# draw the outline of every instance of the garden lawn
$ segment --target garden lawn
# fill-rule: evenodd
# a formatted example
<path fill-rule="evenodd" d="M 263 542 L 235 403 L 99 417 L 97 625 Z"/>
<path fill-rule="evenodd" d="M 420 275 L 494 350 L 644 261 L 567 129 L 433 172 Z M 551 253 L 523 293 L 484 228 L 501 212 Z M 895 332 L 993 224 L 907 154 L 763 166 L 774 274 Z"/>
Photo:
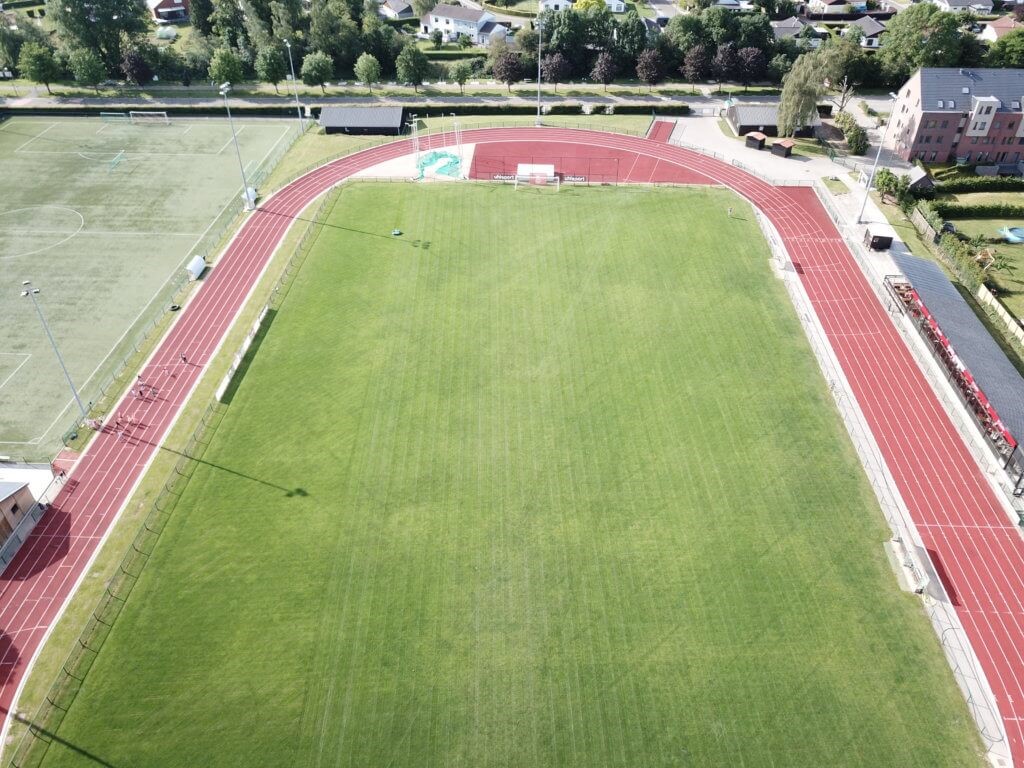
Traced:
<path fill-rule="evenodd" d="M 982 765 L 972 722 L 917 598 L 898 591 L 881 547 L 888 534 L 784 290 L 768 269 L 769 254 L 752 214 L 729 193 L 718 189 L 513 189 L 508 186 L 391 184 L 347 186 L 231 402 L 227 414 L 48 754 L 45 765 L 246 766 L 929 766 Z"/>

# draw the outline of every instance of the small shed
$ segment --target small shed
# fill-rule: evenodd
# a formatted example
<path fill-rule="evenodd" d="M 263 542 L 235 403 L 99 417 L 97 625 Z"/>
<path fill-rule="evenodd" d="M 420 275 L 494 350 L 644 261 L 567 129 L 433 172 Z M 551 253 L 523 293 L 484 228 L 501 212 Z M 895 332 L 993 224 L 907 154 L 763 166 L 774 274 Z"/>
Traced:
<path fill-rule="evenodd" d="M 397 135 L 401 132 L 403 120 L 403 108 L 399 106 L 359 107 L 345 107 L 329 106 L 322 109 L 319 121 L 327 134 L 341 133 L 363 135 Z"/>
<path fill-rule="evenodd" d="M 186 267 L 189 281 L 195 281 L 199 279 L 205 271 L 207 266 L 203 257 L 197 255 L 191 260 Z"/>
<path fill-rule="evenodd" d="M 918 166 L 913 166 L 908 173 L 908 187 L 912 190 L 927 190 L 934 189 L 935 185 L 934 181 L 927 170 Z"/>
<path fill-rule="evenodd" d="M 887 225 L 874 223 L 869 225 L 865 233 L 864 241 L 864 245 L 873 250 L 886 250 L 890 248 L 895 235 L 894 230 Z"/>
<path fill-rule="evenodd" d="M 762 133 L 755 131 L 747 134 L 745 140 L 746 147 L 753 148 L 758 150 L 763 149 L 767 137 Z"/>
<path fill-rule="evenodd" d="M 792 139 L 781 139 L 773 143 L 771 147 L 771 154 L 782 157 L 790 157 L 792 153 L 795 143 Z"/>

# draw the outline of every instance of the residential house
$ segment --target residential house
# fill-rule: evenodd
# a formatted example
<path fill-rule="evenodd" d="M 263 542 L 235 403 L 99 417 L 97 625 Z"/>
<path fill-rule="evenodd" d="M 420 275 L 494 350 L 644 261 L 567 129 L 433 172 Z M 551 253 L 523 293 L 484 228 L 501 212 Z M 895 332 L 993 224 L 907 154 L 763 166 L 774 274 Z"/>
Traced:
<path fill-rule="evenodd" d="M 881 35 L 885 32 L 886 28 L 883 23 L 870 16 L 863 16 L 850 23 L 842 32 L 843 35 L 854 34 L 853 30 L 858 30 L 860 37 L 860 46 L 865 49 L 874 50 L 879 48 L 881 43 Z"/>
<path fill-rule="evenodd" d="M 146 5 L 153 19 L 157 23 L 171 23 L 187 21 L 189 14 L 189 0 L 146 0 Z"/>
<path fill-rule="evenodd" d="M 541 11 L 549 10 L 554 11 L 572 10 L 574 0 L 539 0 L 539 6 Z M 625 13 L 627 8 L 624 0 L 603 0 L 611 13 Z"/>
<path fill-rule="evenodd" d="M 443 32 L 445 41 L 454 42 L 463 34 L 467 35 L 475 45 L 488 45 L 495 40 L 507 38 L 509 28 L 495 21 L 494 15 L 486 11 L 466 7 L 441 4 L 420 18 L 420 35 L 427 38 L 436 30 Z"/>
<path fill-rule="evenodd" d="M 811 24 L 799 17 L 794 16 L 783 20 L 770 22 L 776 42 L 786 39 L 794 39 L 804 47 L 813 48 L 819 47 L 823 39 Z"/>
<path fill-rule="evenodd" d="M 839 16 L 857 12 L 865 12 L 867 8 L 866 0 L 810 0 L 806 6 L 807 12 L 813 14 Z"/>
<path fill-rule="evenodd" d="M 379 7 L 379 12 L 383 17 L 391 19 L 398 20 L 414 18 L 415 14 L 414 10 L 410 4 L 404 0 L 385 0 Z"/>
<path fill-rule="evenodd" d="M 885 144 L 905 160 L 917 159 L 927 163 L 1016 164 L 1024 157 L 1024 69 L 982 69 L 924 68 L 917 71 L 900 89 L 890 117 L 891 123 Z"/>
<path fill-rule="evenodd" d="M 941 10 L 953 12 L 963 12 L 972 11 L 978 14 L 985 15 L 991 14 L 993 10 L 993 0 L 932 0 Z"/>
<path fill-rule="evenodd" d="M 745 0 L 715 0 L 710 7 L 717 7 L 724 8 L 739 13 L 750 13 L 756 10 L 752 2 Z"/>
<path fill-rule="evenodd" d="M 1008 14 L 986 24 L 979 38 L 989 43 L 993 43 L 1011 31 L 1024 28 L 1024 24 L 1016 20 L 1012 14 Z"/>

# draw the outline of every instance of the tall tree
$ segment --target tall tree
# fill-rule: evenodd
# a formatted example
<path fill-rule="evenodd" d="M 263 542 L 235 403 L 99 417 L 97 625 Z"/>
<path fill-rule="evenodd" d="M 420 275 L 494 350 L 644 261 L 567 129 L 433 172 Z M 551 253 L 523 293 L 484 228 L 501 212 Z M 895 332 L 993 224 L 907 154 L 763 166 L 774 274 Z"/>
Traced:
<path fill-rule="evenodd" d="M 606 91 L 608 86 L 613 81 L 618 70 L 617 66 L 611 54 L 605 51 L 598 54 L 591 72 L 591 77 L 595 80 L 602 83 Z"/>
<path fill-rule="evenodd" d="M 735 12 L 723 7 L 712 7 L 704 10 L 701 14 L 701 21 L 710 42 L 716 47 L 735 40 L 738 32 L 738 23 Z"/>
<path fill-rule="evenodd" d="M 767 15 L 756 13 L 747 13 L 740 16 L 738 20 L 735 41 L 738 49 L 753 47 L 764 51 L 766 55 L 772 50 L 774 43 L 774 33 Z"/>
<path fill-rule="evenodd" d="M 631 68 L 635 66 L 641 52 L 647 47 L 648 35 L 646 26 L 635 10 L 630 10 L 618 28 L 615 52 L 619 63 L 622 68 Z"/>
<path fill-rule="evenodd" d="M 655 49 L 648 48 L 642 51 L 637 59 L 636 70 L 637 77 L 643 82 L 648 84 L 652 90 L 654 85 L 661 81 L 664 76 L 664 68 L 662 59 L 660 53 Z"/>
<path fill-rule="evenodd" d="M 269 45 L 259 49 L 255 63 L 256 76 L 262 81 L 273 85 L 278 93 L 278 83 L 285 78 L 287 71 L 287 66 L 284 53 L 279 45 Z"/>
<path fill-rule="evenodd" d="M 557 93 L 557 84 L 568 78 L 571 72 L 571 65 L 565 57 L 559 52 L 542 57 L 540 64 L 541 73 L 544 81 L 554 85 L 554 89 Z"/>
<path fill-rule="evenodd" d="M 220 48 L 214 54 L 210 62 L 208 73 L 209 78 L 216 83 L 228 82 L 234 84 L 239 83 L 243 77 L 243 65 L 240 57 L 232 50 L 228 48 Z"/>
<path fill-rule="evenodd" d="M 609 50 L 614 46 L 617 34 L 617 24 L 607 5 L 602 1 L 599 7 L 589 9 L 583 15 L 584 28 L 586 44 L 595 50 Z"/>
<path fill-rule="evenodd" d="M 767 67 L 767 60 L 763 51 L 756 47 L 741 48 L 737 53 L 737 64 L 736 75 L 745 88 L 751 83 L 764 79 Z"/>
<path fill-rule="evenodd" d="M 885 41 L 876 55 L 883 72 L 891 83 L 903 83 L 912 72 L 921 67 L 948 67 L 957 66 L 960 60 L 963 34 L 956 14 L 942 11 L 933 3 L 917 3 L 900 12 L 888 23 Z"/>
<path fill-rule="evenodd" d="M 325 85 L 333 75 L 334 69 L 332 60 L 328 55 L 320 51 L 315 51 L 304 58 L 301 68 L 301 78 L 306 85 L 319 85 L 325 93 Z"/>
<path fill-rule="evenodd" d="M 565 58 L 571 62 L 575 73 L 582 73 L 586 71 L 585 66 L 588 56 L 586 23 L 583 15 L 575 12 L 568 12 L 556 13 L 547 12 L 541 16 L 542 25 L 546 37 L 549 41 L 548 49 L 562 53 Z"/>
<path fill-rule="evenodd" d="M 816 113 L 818 100 L 822 97 L 824 87 L 822 82 L 821 65 L 816 53 L 807 53 L 800 56 L 784 79 L 778 113 L 778 131 L 780 136 L 792 136 L 795 131 L 809 123 Z"/>
<path fill-rule="evenodd" d="M 429 70 L 430 65 L 425 52 L 411 42 L 402 49 L 396 60 L 396 71 L 398 79 L 402 82 L 414 84 L 414 91 L 418 91 L 418 86 L 422 84 Z"/>
<path fill-rule="evenodd" d="M 1019 68 L 1024 67 L 1024 30 L 1016 29 L 999 38 L 991 47 L 988 54 L 988 65 L 992 67 L 1009 68 Z M 1018 7 L 1024 8 L 1024 4 Z"/>
<path fill-rule="evenodd" d="M 361 82 L 366 84 L 372 95 L 372 86 L 381 80 L 381 67 L 379 61 L 372 55 L 368 53 L 362 53 L 356 61 L 354 68 L 355 77 Z"/>
<path fill-rule="evenodd" d="M 139 45 L 132 44 L 124 48 L 121 69 L 128 81 L 139 86 L 147 85 L 153 78 L 154 73 L 148 57 Z"/>
<path fill-rule="evenodd" d="M 686 51 L 681 69 L 684 78 L 691 84 L 705 80 L 709 75 L 712 60 L 710 49 L 705 44 L 698 44 Z"/>
<path fill-rule="evenodd" d="M 76 82 L 88 86 L 94 87 L 98 96 L 99 92 L 98 86 L 107 76 L 106 69 L 98 55 L 93 51 L 85 49 L 75 49 L 69 54 L 68 65 Z"/>
<path fill-rule="evenodd" d="M 51 93 L 50 84 L 60 76 L 60 67 L 54 55 L 54 49 L 36 42 L 28 42 L 21 47 L 18 62 L 18 69 L 21 75 L 34 82 L 43 84 L 46 88 L 48 93 Z"/>
<path fill-rule="evenodd" d="M 520 57 L 518 53 L 510 50 L 505 50 L 496 57 L 493 66 L 493 74 L 500 81 L 506 84 L 510 93 L 511 91 L 511 85 L 523 78 Z"/>
<path fill-rule="evenodd" d="M 212 0 L 213 12 L 210 17 L 212 34 L 219 39 L 221 46 L 233 48 L 240 48 L 248 46 L 243 15 L 237 0 Z"/>
<path fill-rule="evenodd" d="M 839 111 L 843 110 L 854 94 L 854 89 L 865 81 L 869 70 L 866 55 L 860 47 L 858 35 L 849 36 L 827 41 L 819 50 L 819 60 L 822 66 L 822 77 Z"/>
<path fill-rule="evenodd" d="M 433 10 L 437 3 L 437 0 L 412 0 L 412 5 L 417 17 L 421 17 Z"/>
<path fill-rule="evenodd" d="M 144 5 L 133 0 L 47 0 L 47 17 L 54 26 L 62 45 L 69 48 L 83 48 L 96 52 L 110 72 L 116 71 L 122 63 L 124 47 L 147 30 Z"/>
<path fill-rule="evenodd" d="M 694 46 L 706 44 L 710 41 L 699 15 L 689 14 L 679 14 L 671 18 L 666 26 L 665 33 L 673 42 L 679 50 L 683 52 L 684 57 Z"/>
<path fill-rule="evenodd" d="M 737 74 L 739 63 L 735 44 L 731 43 L 725 43 L 718 46 L 715 53 L 711 66 L 712 72 L 716 80 L 720 83 L 733 79 Z"/>
<path fill-rule="evenodd" d="M 10 12 L 14 22 L 10 25 L 0 22 L 0 68 L 17 69 L 17 63 L 21 48 L 26 42 L 36 42 L 48 46 L 50 45 L 48 35 L 41 27 L 32 22 L 24 15 L 16 11 Z"/>
<path fill-rule="evenodd" d="M 460 86 L 460 95 L 464 95 L 464 86 L 472 74 L 472 68 L 469 62 L 465 60 L 457 60 L 450 65 L 448 69 L 448 77 Z"/>
<path fill-rule="evenodd" d="M 537 51 L 539 36 L 536 30 L 525 24 L 516 32 L 514 38 L 516 46 L 520 51 Z"/>
<path fill-rule="evenodd" d="M 597 9 L 605 6 L 604 0 L 577 0 L 573 5 L 573 10 L 581 13 L 593 9 Z"/>
<path fill-rule="evenodd" d="M 213 7 L 212 0 L 190 0 L 189 9 L 189 13 L 190 21 L 194 29 L 205 35 L 212 35 L 212 26 L 211 17 L 213 13 Z"/>

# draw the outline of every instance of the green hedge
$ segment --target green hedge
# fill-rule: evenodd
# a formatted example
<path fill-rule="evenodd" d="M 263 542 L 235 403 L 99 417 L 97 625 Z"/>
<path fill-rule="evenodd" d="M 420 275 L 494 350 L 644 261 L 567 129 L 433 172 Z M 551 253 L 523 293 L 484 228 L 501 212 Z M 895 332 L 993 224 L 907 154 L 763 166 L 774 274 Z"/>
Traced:
<path fill-rule="evenodd" d="M 960 218 L 1011 218 L 1024 217 L 1024 205 L 1008 203 L 993 203 L 977 204 L 955 203 L 940 201 L 936 201 L 931 204 L 939 215 L 947 219 Z"/>
<path fill-rule="evenodd" d="M 940 182 L 937 192 L 945 193 L 998 192 L 1024 191 L 1024 178 L 1015 177 L 967 176 L 955 176 L 949 180 Z"/>
<path fill-rule="evenodd" d="M 5 106 L 8 116 L 98 116 L 102 113 L 121 112 L 126 113 L 133 110 L 138 110 L 138 105 L 113 105 L 98 107 L 86 107 L 78 106 L 38 108 Z M 232 116 L 269 117 L 295 117 L 294 102 L 290 107 L 265 105 L 232 106 Z M 226 114 L 223 107 L 181 106 L 166 106 L 154 105 L 144 111 L 164 111 L 170 116 L 222 116 Z"/>
<path fill-rule="evenodd" d="M 941 235 L 937 248 L 939 255 L 956 275 L 960 282 L 973 292 L 984 283 L 985 275 L 975 258 L 974 250 L 966 243 L 960 240 L 955 234 L 946 233 Z"/>

